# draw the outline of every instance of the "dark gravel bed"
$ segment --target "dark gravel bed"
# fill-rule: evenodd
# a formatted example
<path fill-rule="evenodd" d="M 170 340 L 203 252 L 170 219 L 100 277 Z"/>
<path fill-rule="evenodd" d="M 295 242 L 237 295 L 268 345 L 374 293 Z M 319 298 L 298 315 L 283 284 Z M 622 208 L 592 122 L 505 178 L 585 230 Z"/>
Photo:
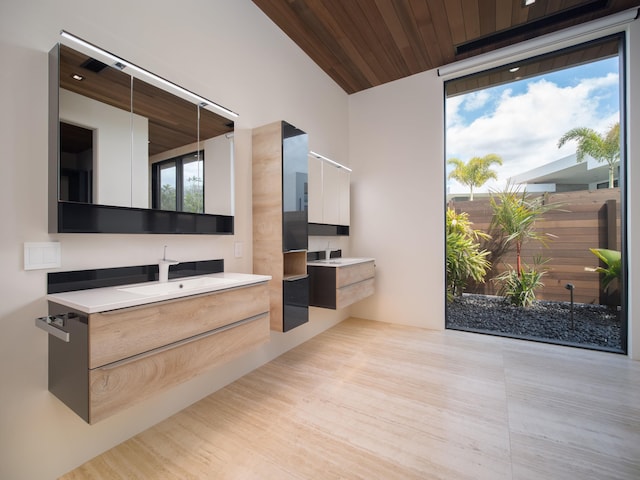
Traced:
<path fill-rule="evenodd" d="M 602 305 L 574 304 L 574 329 L 570 325 L 570 302 L 537 301 L 531 307 L 523 308 L 510 305 L 501 297 L 465 294 L 447 305 L 447 328 L 477 331 L 485 333 L 493 333 L 520 338 L 531 338 L 554 343 L 574 344 L 621 351 L 620 324 L 617 309 Z"/>

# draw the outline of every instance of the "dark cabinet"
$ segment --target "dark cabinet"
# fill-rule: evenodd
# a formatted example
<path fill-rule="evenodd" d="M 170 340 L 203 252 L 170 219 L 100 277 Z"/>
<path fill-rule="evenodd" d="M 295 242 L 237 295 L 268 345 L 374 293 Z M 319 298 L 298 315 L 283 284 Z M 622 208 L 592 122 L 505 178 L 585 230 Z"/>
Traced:
<path fill-rule="evenodd" d="M 282 122 L 282 173 L 283 251 L 300 250 L 306 250 L 308 246 L 308 140 L 307 134 L 286 122 Z"/>

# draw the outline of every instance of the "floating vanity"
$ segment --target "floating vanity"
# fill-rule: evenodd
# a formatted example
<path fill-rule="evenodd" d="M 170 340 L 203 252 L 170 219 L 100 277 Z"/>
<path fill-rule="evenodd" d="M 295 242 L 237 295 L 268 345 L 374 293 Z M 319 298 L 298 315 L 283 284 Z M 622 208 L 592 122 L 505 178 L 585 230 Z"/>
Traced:
<path fill-rule="evenodd" d="M 36 320 L 37 325 L 49 332 L 49 390 L 86 421 L 93 424 L 142 400 L 187 380 L 213 367 L 228 361 L 269 340 L 269 293 L 267 287 L 270 276 L 232 273 L 215 273 L 207 275 L 173 279 L 168 282 L 147 282 L 49 294 L 49 315 Z"/>
<path fill-rule="evenodd" d="M 375 258 L 332 258 L 330 259 L 313 261 L 306 264 L 310 280 L 310 305 L 323 308 L 338 309 L 344 308 L 373 294 L 375 290 L 374 282 L 375 274 Z"/>

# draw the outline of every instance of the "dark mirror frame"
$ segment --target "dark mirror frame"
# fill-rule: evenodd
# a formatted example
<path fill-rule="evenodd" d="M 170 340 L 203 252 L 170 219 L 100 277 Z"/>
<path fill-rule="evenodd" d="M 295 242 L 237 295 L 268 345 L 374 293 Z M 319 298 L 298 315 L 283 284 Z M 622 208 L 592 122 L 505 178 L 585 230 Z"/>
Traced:
<path fill-rule="evenodd" d="M 234 233 L 234 217 L 229 215 L 205 214 L 102 205 L 59 200 L 60 135 L 59 128 L 59 43 L 49 53 L 49 124 L 48 197 L 48 213 L 49 233 L 168 234 L 210 234 L 229 235 Z"/>

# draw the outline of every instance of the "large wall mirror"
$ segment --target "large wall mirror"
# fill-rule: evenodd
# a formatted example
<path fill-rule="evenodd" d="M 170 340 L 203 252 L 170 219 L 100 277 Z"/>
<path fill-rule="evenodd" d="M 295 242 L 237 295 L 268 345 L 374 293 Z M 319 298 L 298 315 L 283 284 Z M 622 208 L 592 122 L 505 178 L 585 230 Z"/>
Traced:
<path fill-rule="evenodd" d="M 62 233 L 192 233 L 233 234 L 233 143 L 234 113 L 85 42 L 63 40 L 50 51 L 50 171 L 49 175 L 50 231 Z"/>

